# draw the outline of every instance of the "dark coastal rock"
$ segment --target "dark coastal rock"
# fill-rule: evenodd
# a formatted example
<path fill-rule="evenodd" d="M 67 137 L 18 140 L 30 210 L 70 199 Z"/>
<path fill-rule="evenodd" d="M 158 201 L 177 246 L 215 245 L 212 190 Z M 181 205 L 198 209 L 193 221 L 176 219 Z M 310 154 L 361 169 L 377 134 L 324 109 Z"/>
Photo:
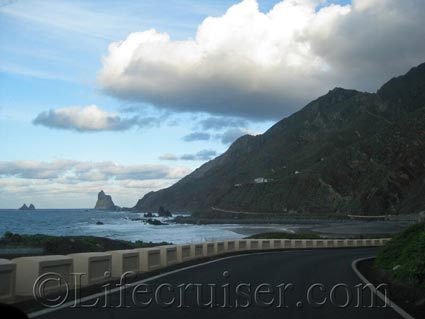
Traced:
<path fill-rule="evenodd" d="M 101 191 L 100 191 L 98 195 L 98 199 L 96 203 L 95 208 L 96 210 L 113 211 L 119 211 L 120 209 L 120 207 L 115 205 L 110 195 L 106 195 L 103 190 Z"/>
<path fill-rule="evenodd" d="M 160 225 L 169 225 L 167 224 L 155 219 L 147 219 L 145 222 L 151 225 L 159 226 Z"/>
<path fill-rule="evenodd" d="M 171 212 L 167 210 L 162 206 L 160 206 L 158 210 L 158 216 L 161 217 L 172 217 L 172 216 Z"/>
<path fill-rule="evenodd" d="M 25 204 L 24 204 L 18 209 L 21 210 L 34 210 L 36 209 L 34 205 L 32 203 L 28 206 Z"/>
<path fill-rule="evenodd" d="M 144 217 L 151 218 L 155 216 L 153 214 L 149 212 L 150 213 L 146 213 L 145 212 Z"/>
<path fill-rule="evenodd" d="M 96 225 L 104 225 L 104 223 L 100 221 L 98 221 L 97 220 Z"/>

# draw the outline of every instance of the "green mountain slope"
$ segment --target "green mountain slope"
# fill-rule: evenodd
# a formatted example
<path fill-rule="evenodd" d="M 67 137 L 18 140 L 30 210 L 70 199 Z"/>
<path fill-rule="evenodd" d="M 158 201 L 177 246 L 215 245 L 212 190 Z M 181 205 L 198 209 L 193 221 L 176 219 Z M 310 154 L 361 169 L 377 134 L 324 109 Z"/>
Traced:
<path fill-rule="evenodd" d="M 256 136 L 244 136 L 235 141 L 225 153 L 205 164 L 169 188 L 146 194 L 133 209 L 138 211 L 155 210 L 161 205 L 173 210 L 193 210 L 212 207 L 218 207 L 223 209 L 260 212 L 347 213 L 373 214 L 414 212 L 425 208 L 425 188 L 424 184 L 425 160 L 425 63 L 402 76 L 392 79 L 374 94 L 338 88 L 310 103 L 298 112 L 280 121 L 263 134 Z M 267 183 L 254 183 L 254 179 L 261 177 L 267 179 Z"/>

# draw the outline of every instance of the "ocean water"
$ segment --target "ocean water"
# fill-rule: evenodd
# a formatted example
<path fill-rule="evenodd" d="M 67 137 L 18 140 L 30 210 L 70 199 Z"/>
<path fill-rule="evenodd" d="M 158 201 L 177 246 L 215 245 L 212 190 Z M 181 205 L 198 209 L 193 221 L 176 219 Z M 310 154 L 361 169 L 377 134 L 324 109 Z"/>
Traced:
<path fill-rule="evenodd" d="M 237 239 L 262 232 L 275 231 L 285 231 L 292 232 L 297 229 L 298 225 L 240 225 L 236 224 L 226 225 L 201 225 L 175 224 L 168 218 L 155 218 L 169 224 L 158 226 L 150 225 L 140 221 L 131 220 L 131 218 L 142 218 L 143 214 L 123 212 L 108 212 L 80 209 L 38 209 L 34 211 L 25 211 L 5 209 L 0 209 L 0 235 L 7 231 L 20 234 L 40 234 L 64 236 L 78 235 L 95 236 L 133 241 L 141 240 L 147 242 L 159 242 L 186 243 L 216 240 Z M 105 225 L 95 225 L 99 221 Z"/>

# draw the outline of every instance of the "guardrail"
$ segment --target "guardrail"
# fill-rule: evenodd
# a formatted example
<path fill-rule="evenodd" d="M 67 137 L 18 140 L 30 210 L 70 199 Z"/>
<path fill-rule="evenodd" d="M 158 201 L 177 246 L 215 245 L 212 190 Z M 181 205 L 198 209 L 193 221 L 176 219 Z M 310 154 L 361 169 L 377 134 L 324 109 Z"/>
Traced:
<path fill-rule="evenodd" d="M 256 251 L 267 251 L 283 249 L 310 249 L 360 247 L 372 247 L 384 245 L 390 239 L 319 239 L 315 240 L 285 239 L 243 239 L 239 240 L 233 240 L 175 245 L 170 245 L 147 248 L 89 253 L 80 253 L 67 255 L 23 257 L 10 260 L 0 259 L 0 302 L 13 303 L 17 297 L 32 297 L 34 285 L 37 279 L 43 276 L 43 280 L 48 280 L 51 273 L 60 274 L 64 281 L 52 280 L 46 288 L 46 292 L 53 292 L 74 285 L 85 287 L 120 278 L 126 272 L 146 273 L 180 263 L 191 261 L 201 258 L 224 255 L 230 253 Z M 72 273 L 81 273 L 77 280 L 70 278 Z"/>

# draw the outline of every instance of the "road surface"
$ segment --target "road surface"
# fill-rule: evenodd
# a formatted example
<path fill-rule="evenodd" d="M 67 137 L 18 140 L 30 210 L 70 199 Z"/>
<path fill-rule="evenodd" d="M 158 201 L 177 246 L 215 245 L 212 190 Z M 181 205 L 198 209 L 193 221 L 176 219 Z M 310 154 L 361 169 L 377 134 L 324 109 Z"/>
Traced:
<path fill-rule="evenodd" d="M 308 250 L 268 252 L 233 257 L 215 261 L 154 279 L 137 288 L 131 287 L 121 292 L 112 293 L 105 308 L 105 298 L 100 298 L 96 306 L 92 305 L 96 299 L 86 301 L 77 308 L 64 308 L 39 316 L 38 318 L 82 319 L 129 318 L 221 318 L 325 318 L 329 319 L 370 318 L 401 318 L 391 307 L 383 308 L 383 302 L 377 300 L 371 305 L 369 288 L 361 292 L 363 304 L 359 305 L 357 284 L 362 284 L 351 268 L 352 261 L 359 258 L 371 256 L 377 252 L 373 247 L 360 249 Z M 210 299 L 215 288 L 216 298 L 213 307 L 204 307 Z M 155 301 L 155 292 L 158 297 Z"/>

